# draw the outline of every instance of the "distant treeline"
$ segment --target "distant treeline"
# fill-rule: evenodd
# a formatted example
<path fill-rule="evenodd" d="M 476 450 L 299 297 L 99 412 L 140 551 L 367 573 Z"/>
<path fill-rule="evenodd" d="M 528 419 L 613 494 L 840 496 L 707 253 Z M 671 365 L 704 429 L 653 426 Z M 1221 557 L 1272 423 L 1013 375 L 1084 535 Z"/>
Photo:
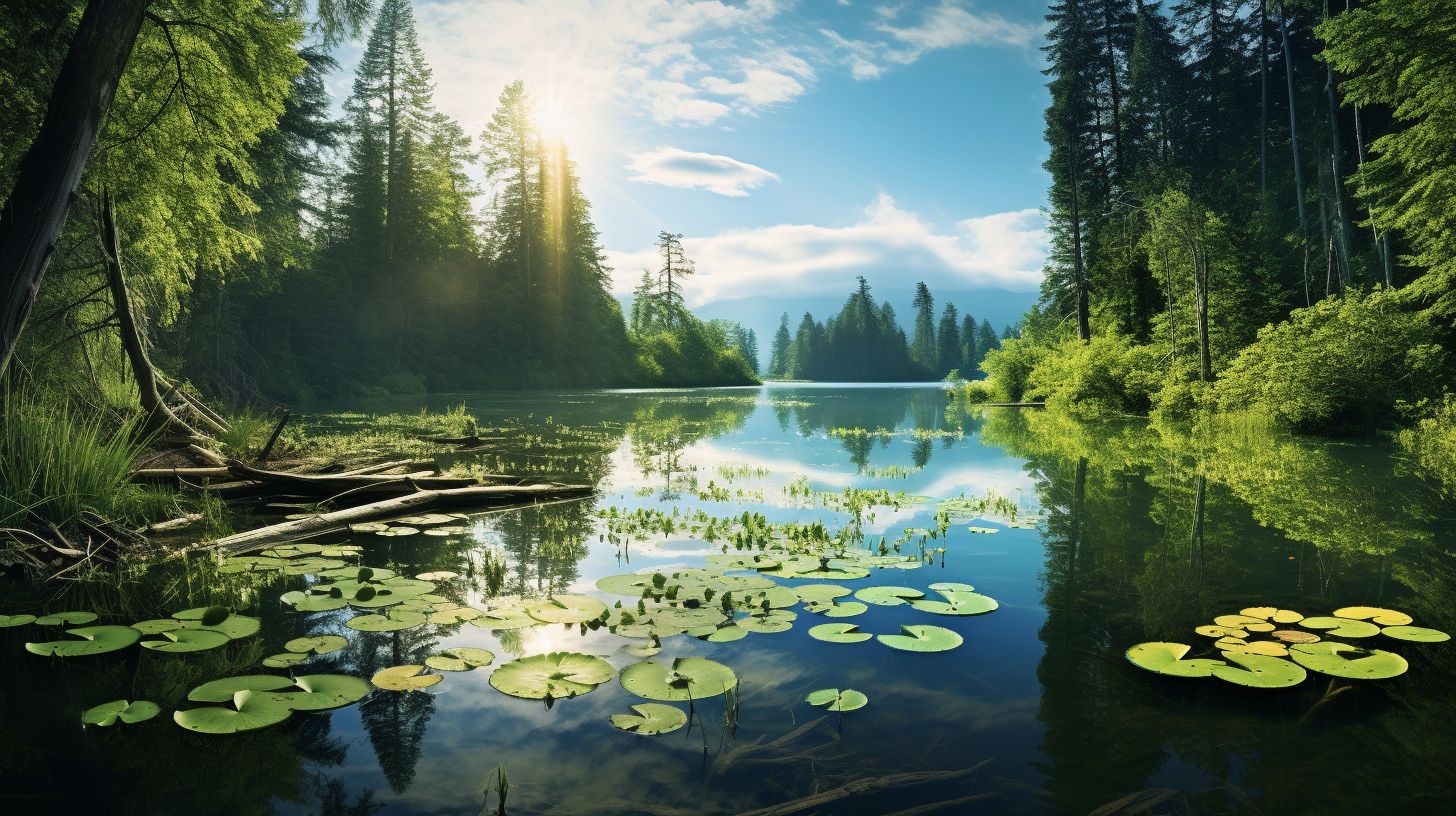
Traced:
<path fill-rule="evenodd" d="M 999 347 L 1001 339 L 1016 336 L 1016 327 L 1006 326 L 1000 337 L 988 321 L 977 322 L 971 314 L 961 315 L 954 304 L 946 303 L 937 325 L 933 297 L 923 282 L 916 285 L 913 339 L 908 339 L 889 301 L 876 302 L 864 277 L 859 277 L 857 286 L 838 313 L 821 322 L 806 312 L 792 334 L 788 314 L 783 315 L 773 341 L 767 376 L 779 378 L 850 381 L 912 381 L 974 375 L 985 354 Z"/>

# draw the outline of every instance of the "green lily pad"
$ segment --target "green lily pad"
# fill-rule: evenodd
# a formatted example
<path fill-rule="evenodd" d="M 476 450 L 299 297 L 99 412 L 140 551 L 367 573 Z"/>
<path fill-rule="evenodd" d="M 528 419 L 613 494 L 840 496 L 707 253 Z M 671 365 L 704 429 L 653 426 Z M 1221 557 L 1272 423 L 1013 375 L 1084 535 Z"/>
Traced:
<path fill-rule="evenodd" d="M 15 615 L 0 615 L 0 628 L 7 628 L 16 627 L 32 623 L 36 621 L 36 616 L 29 614 L 17 614 Z"/>
<path fill-rule="evenodd" d="M 81 714 L 81 722 L 85 725 L 108 727 L 119 721 L 129 725 L 151 719 L 160 713 L 160 708 L 156 703 L 144 700 L 131 702 L 124 700 L 117 700 L 92 707 Z"/>
<path fill-rule="evenodd" d="M 304 637 L 296 638 L 285 643 L 284 647 L 286 651 L 306 654 L 311 653 L 322 655 L 334 652 L 344 648 L 348 642 L 346 638 L 335 635 L 321 635 L 323 636 Z"/>
<path fill-rule="evenodd" d="M 1439 630 L 1405 625 L 1383 627 L 1381 634 L 1400 640 L 1427 643 L 1444 642 L 1450 640 L 1450 634 Z"/>
<path fill-rule="evenodd" d="M 753 614 L 736 620 L 736 625 L 748 631 L 765 634 L 779 633 L 790 630 L 797 617 L 795 613 L 780 609 L 772 609 L 766 613 Z"/>
<path fill-rule="evenodd" d="M 348 601 L 341 597 L 336 598 L 326 594 L 313 594 L 295 590 L 285 593 L 279 597 L 281 601 L 299 612 L 321 612 L 338 610 L 348 606 Z"/>
<path fill-rule="evenodd" d="M 827 707 L 827 710 L 839 712 L 853 711 L 864 707 L 868 702 L 867 697 L 861 692 L 851 689 L 822 689 L 810 693 L 804 700 L 812 705 Z"/>
<path fill-rule="evenodd" d="M 422 674 L 426 666 L 418 665 L 402 665 L 384 669 L 375 673 L 371 680 L 373 685 L 384 690 L 405 692 L 420 691 L 444 681 L 443 675 L 428 675 Z"/>
<path fill-rule="evenodd" d="M 269 695 L 246 690 L 236 692 L 231 698 L 232 706 L 207 706 L 174 712 L 174 721 L 183 728 L 196 732 L 211 734 L 228 734 L 257 729 L 281 723 L 290 717 L 293 711 L 287 704 Z"/>
<path fill-rule="evenodd" d="M 1403 612 L 1377 607 L 1351 606 L 1335 610 L 1332 614 L 1335 617 L 1369 621 L 1380 626 L 1401 626 L 1410 625 L 1413 621 L 1411 616 Z"/>
<path fill-rule="evenodd" d="M 322 711 L 349 705 L 363 699 L 370 691 L 370 684 L 359 677 L 336 674 L 319 674 L 315 675 L 301 675 L 293 679 L 292 685 L 300 690 L 274 693 L 277 698 L 287 703 L 290 708 L 297 711 Z"/>
<path fill-rule="evenodd" d="M 170 618 L 163 619 L 153 619 L 137 622 L 130 626 L 145 635 L 155 635 L 183 628 L 185 622 Z"/>
<path fill-rule="evenodd" d="M 455 605 L 451 604 L 441 609 L 436 609 L 428 614 L 428 622 L 435 625 L 453 625 L 481 617 L 483 613 L 479 610 L 472 607 Z"/>
<path fill-rule="evenodd" d="M 1380 627 L 1370 622 L 1334 616 L 1307 617 L 1301 621 L 1300 625 L 1309 629 L 1324 630 L 1328 636 L 1337 637 L 1358 638 L 1371 637 L 1380 633 Z"/>
<path fill-rule="evenodd" d="M 1306 669 L 1345 679 L 1375 680 L 1391 678 L 1405 673 L 1409 667 L 1407 661 L 1397 654 L 1380 650 L 1365 650 L 1349 644 L 1330 641 L 1308 644 L 1296 644 L 1290 647 L 1291 658 Z"/>
<path fill-rule="evenodd" d="M 187 699 L 197 702 L 225 702 L 233 699 L 234 695 L 240 691 L 261 692 L 269 692 L 289 688 L 295 684 L 292 679 L 275 675 L 242 675 L 210 681 L 192 689 L 189 693 Z"/>
<path fill-rule="evenodd" d="M 541 623 L 522 610 L 514 609 L 493 609 L 484 611 L 482 615 L 467 621 L 472 625 L 495 631 L 514 630 L 536 625 Z"/>
<path fill-rule="evenodd" d="M 204 630 L 218 632 L 233 640 L 254 636 L 260 631 L 261 622 L 258 618 L 235 614 L 230 614 L 219 622 L 210 625 L 201 621 L 183 621 L 183 629 Z"/>
<path fill-rule="evenodd" d="M 643 735 L 654 735 L 667 733 L 677 730 L 687 723 L 687 715 L 678 708 L 660 703 L 643 703 L 631 706 L 632 714 L 615 714 L 610 717 L 611 724 L 620 730 Z"/>
<path fill-rule="evenodd" d="M 1195 628 L 1195 633 L 1206 637 L 1221 638 L 1227 637 L 1244 638 L 1247 634 L 1245 630 L 1238 628 L 1227 627 L 1215 625 L 1202 625 Z"/>
<path fill-rule="evenodd" d="M 1210 670 L 1213 676 L 1234 684 L 1256 688 L 1284 688 L 1296 685 L 1304 681 L 1308 675 L 1303 667 L 1280 657 L 1265 655 L 1224 652 L 1225 664 L 1212 666 Z M 1194 661 L 1179 661 L 1186 664 Z"/>
<path fill-rule="evenodd" d="M 819 612 L 825 617 L 834 618 L 841 618 L 854 617 L 863 614 L 868 611 L 868 605 L 856 601 L 836 602 Z"/>
<path fill-rule="evenodd" d="M 842 586 L 831 584 L 807 584 L 793 587 L 793 590 L 807 607 L 815 605 L 826 605 L 833 602 L 833 600 L 850 594 L 851 590 Z"/>
<path fill-rule="evenodd" d="M 369 614 L 356 616 L 345 622 L 345 626 L 359 631 L 374 632 L 401 631 L 423 625 L 426 621 L 426 614 L 410 609 L 395 609 L 389 615 Z"/>
<path fill-rule="evenodd" d="M 444 650 L 441 654 L 432 655 L 426 658 L 425 664 L 431 668 L 442 671 L 465 671 L 490 665 L 494 660 L 494 654 L 488 650 L 471 647 L 456 647 Z"/>
<path fill-rule="evenodd" d="M 1193 659 L 1183 659 L 1191 648 L 1188 644 L 1164 642 L 1148 642 L 1135 645 L 1127 650 L 1125 655 L 1129 661 L 1140 668 L 1160 674 L 1181 677 L 1210 677 L 1215 667 L 1225 665 L 1222 660 L 1205 658 Z"/>
<path fill-rule="evenodd" d="M 958 583 L 937 583 L 930 585 L 930 589 L 940 594 L 946 600 L 940 601 L 923 599 L 910 601 L 911 606 L 918 610 L 940 615 L 963 616 L 984 614 L 995 610 L 1000 606 L 996 600 L 987 596 L 973 592 L 970 585 Z"/>
<path fill-rule="evenodd" d="M 141 641 L 140 645 L 150 650 L 169 653 L 188 653 L 208 650 L 225 645 L 230 640 L 226 634 L 206 628 L 183 628 L 160 633 L 160 639 Z"/>
<path fill-rule="evenodd" d="M 845 623 L 827 623 L 814 626 L 808 630 L 808 634 L 815 639 L 832 643 L 859 643 L 870 639 L 873 635 L 869 633 L 860 631 L 858 625 Z"/>
<path fill-rule="evenodd" d="M 88 611 L 67 611 L 49 614 L 33 619 L 36 624 L 48 626 L 71 625 L 80 625 L 94 622 L 98 617 L 96 613 Z"/>
<path fill-rule="evenodd" d="M 548 600 L 530 603 L 526 606 L 525 611 L 531 617 L 541 622 L 569 624 L 582 623 L 600 618 L 607 610 L 606 604 L 597 599 L 588 596 L 568 594 L 559 594 Z"/>
<path fill-rule="evenodd" d="M 737 686 L 737 677 L 731 668 L 713 660 L 697 657 L 682 657 L 669 663 L 647 660 L 628 667 L 621 673 L 621 684 L 624 689 L 638 696 L 658 701 L 683 701 L 709 698 L 723 694 Z"/>
<path fill-rule="evenodd" d="M 305 662 L 311 656 L 306 653 L 283 652 L 265 658 L 261 661 L 261 665 L 272 668 L 289 668 L 295 665 Z"/>
<path fill-rule="evenodd" d="M 901 633 L 892 635 L 878 635 L 877 639 L 882 643 L 898 650 L 918 652 L 939 652 L 954 649 L 963 643 L 962 636 L 950 629 L 932 625 L 906 625 L 901 627 Z"/>
<path fill-rule="evenodd" d="M 1280 641 L 1245 641 L 1240 639 L 1224 638 L 1215 644 L 1220 650 L 1226 653 L 1275 657 L 1287 657 L 1288 651 L 1286 644 Z"/>
<path fill-rule="evenodd" d="M 1273 624 L 1259 617 L 1240 614 L 1231 614 L 1216 616 L 1213 623 L 1219 626 L 1237 629 L 1241 629 L 1252 632 L 1264 632 L 1271 631 L 1275 628 Z"/>
<path fill-rule="evenodd" d="M 1299 622 L 1304 617 L 1300 612 L 1269 606 L 1253 607 L 1242 609 L 1240 614 L 1262 620 L 1279 624 L 1289 624 Z"/>
<path fill-rule="evenodd" d="M 557 699 L 575 697 L 589 692 L 617 674 L 610 664 L 598 657 L 573 652 L 555 652 L 524 657 L 502 665 L 493 672 L 489 679 L 491 685 L 504 694 L 527 699 Z"/>
<path fill-rule="evenodd" d="M 29 642 L 25 644 L 25 648 L 32 653 L 44 656 L 71 657 L 101 654 L 116 651 L 131 646 L 140 639 L 141 633 L 129 626 L 95 626 L 67 630 L 67 634 L 71 635 L 78 639 L 35 643 Z"/>
<path fill-rule="evenodd" d="M 748 635 L 748 630 L 731 623 L 723 625 L 710 625 L 687 630 L 688 634 L 703 640 L 720 643 L 740 640 Z"/>
<path fill-rule="evenodd" d="M 969 526 L 967 528 L 968 532 L 975 534 L 994 534 L 1000 531 L 996 528 L 992 528 L 980 526 Z"/>
<path fill-rule="evenodd" d="M 874 586 L 861 589 L 855 592 L 855 596 L 859 601 L 878 606 L 895 606 L 904 605 L 924 597 L 924 593 L 919 590 L 907 587 L 897 586 Z"/>

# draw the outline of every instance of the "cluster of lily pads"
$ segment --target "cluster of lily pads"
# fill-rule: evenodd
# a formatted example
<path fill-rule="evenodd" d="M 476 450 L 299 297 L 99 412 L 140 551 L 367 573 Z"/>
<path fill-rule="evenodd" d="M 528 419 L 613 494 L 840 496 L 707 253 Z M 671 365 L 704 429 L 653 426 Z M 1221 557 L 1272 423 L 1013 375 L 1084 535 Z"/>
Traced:
<path fill-rule="evenodd" d="M 1331 615 L 1306 617 L 1297 611 L 1268 606 L 1244 608 L 1240 613 L 1217 616 L 1212 623 L 1195 628 L 1196 633 L 1213 641 L 1209 656 L 1187 657 L 1194 647 L 1185 643 L 1153 642 L 1137 644 L 1128 649 L 1125 656 L 1136 666 L 1160 674 L 1181 677 L 1214 677 L 1237 685 L 1259 688 L 1283 688 L 1301 684 L 1311 672 L 1349 680 L 1381 680 L 1405 674 L 1409 663 L 1399 654 L 1368 645 L 1367 639 L 1379 637 L 1398 641 L 1432 643 L 1448 641 L 1451 637 L 1442 631 L 1412 625 L 1414 620 L 1407 613 L 1378 607 L 1353 606 L 1336 609 Z M 1356 645 L 1329 637 L 1362 641 Z"/>
<path fill-rule="evenodd" d="M 108 625 L 84 626 L 97 620 L 96 613 L 88 611 L 68 611 L 36 616 L 28 614 L 0 616 L 0 627 L 15 627 L 31 624 L 47 627 L 72 626 L 64 631 L 68 638 L 26 642 L 25 649 L 36 655 L 65 658 L 87 656 L 117 651 L 137 644 L 152 651 L 163 653 L 187 653 L 207 650 L 257 634 L 260 624 L 257 618 L 233 614 L 224 607 L 213 606 L 182 610 L 167 618 L 147 620 L 128 625 Z"/>

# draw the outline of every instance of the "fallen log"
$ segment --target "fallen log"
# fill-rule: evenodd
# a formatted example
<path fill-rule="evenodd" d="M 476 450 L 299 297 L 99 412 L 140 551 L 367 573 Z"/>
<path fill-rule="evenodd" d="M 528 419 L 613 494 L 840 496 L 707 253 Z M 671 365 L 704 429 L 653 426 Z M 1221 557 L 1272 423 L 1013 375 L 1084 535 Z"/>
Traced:
<path fill-rule="evenodd" d="M 202 513 L 189 513 L 180 517 L 147 525 L 140 532 L 145 534 L 169 532 L 184 528 L 203 520 L 204 516 Z"/>
<path fill-rule="evenodd" d="M 302 474 L 260 469 L 233 460 L 228 467 L 230 476 L 239 480 L 257 482 L 261 488 L 271 493 L 326 498 L 344 493 L 374 495 L 394 495 L 414 493 L 418 490 L 444 490 L 469 487 L 478 484 L 476 479 L 465 477 L 366 474 L 356 475 L 330 474 Z"/>
<path fill-rule="evenodd" d="M 813 811 L 838 800 L 881 792 L 898 788 L 935 782 L 945 782 L 974 775 L 991 762 L 988 758 L 975 766 L 953 771 L 923 771 L 899 773 L 878 777 L 856 779 L 840 787 L 769 807 L 743 812 L 738 816 L 786 816 Z"/>
<path fill-rule="evenodd" d="M 424 490 L 359 506 L 289 521 L 225 537 L 202 545 L 201 549 L 221 549 L 231 552 L 245 552 L 343 530 L 350 525 L 416 513 L 453 507 L 492 507 L 533 504 L 538 502 L 589 496 L 593 490 L 590 486 L 574 485 L 539 484 L 523 486 L 480 485 L 442 490 Z"/>
<path fill-rule="evenodd" d="M 228 468 L 224 466 L 211 466 L 209 467 L 176 467 L 142 468 L 132 472 L 131 477 L 133 481 L 167 481 L 180 479 L 231 478 Z"/>

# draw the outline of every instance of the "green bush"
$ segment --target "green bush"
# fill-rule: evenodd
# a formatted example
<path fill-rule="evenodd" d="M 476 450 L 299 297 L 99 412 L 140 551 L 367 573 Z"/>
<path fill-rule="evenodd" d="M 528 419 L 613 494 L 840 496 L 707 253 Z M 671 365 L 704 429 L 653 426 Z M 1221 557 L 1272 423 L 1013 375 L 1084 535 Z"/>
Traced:
<path fill-rule="evenodd" d="M 1399 435 L 1401 446 L 1415 457 L 1421 469 L 1438 478 L 1446 487 L 1447 492 L 1456 494 L 1456 394 L 1447 393 L 1440 402 L 1427 406 L 1424 414 L 1409 428 L 1402 430 Z"/>
<path fill-rule="evenodd" d="M 86 510 L 116 520 L 134 520 L 157 502 L 129 480 L 129 470 L 144 446 L 136 437 L 137 421 L 117 422 L 102 414 L 84 411 L 60 400 L 38 398 L 24 393 L 3 394 L 3 423 L 0 427 L 0 527 L 26 526 L 32 517 L 64 528 Z"/>
<path fill-rule="evenodd" d="M 981 370 L 986 373 L 991 387 L 998 400 L 1008 402 L 1020 402 L 1025 398 L 1030 374 L 1043 357 L 1049 353 L 1049 349 L 1026 338 L 1004 340 L 999 348 L 988 352 L 980 365 Z"/>
<path fill-rule="evenodd" d="M 1129 338 L 1108 333 L 1084 342 L 1074 338 L 1065 340 L 1048 350 L 1026 376 L 1026 398 L 1044 400 L 1050 404 L 1083 411 L 1145 413 L 1151 406 L 1153 393 L 1162 386 L 1164 377 L 1158 349 L 1136 345 Z"/>
<path fill-rule="evenodd" d="M 673 329 L 636 337 L 639 382 L 645 385 L 675 387 L 749 385 L 758 382 L 748 363 L 738 351 L 725 345 L 717 332 L 690 315 L 683 315 Z"/>
<path fill-rule="evenodd" d="M 1215 384 L 1213 398 L 1220 411 L 1258 410 L 1298 429 L 1331 432 L 1390 423 L 1398 417 L 1401 399 L 1412 402 L 1437 397 L 1449 372 L 1447 355 L 1438 343 L 1437 331 L 1424 313 L 1402 309 L 1399 297 L 1390 289 L 1366 294 L 1355 292 L 1341 298 L 1330 298 L 1291 313 L 1288 320 L 1260 329 L 1257 340 L 1241 351 Z"/>

